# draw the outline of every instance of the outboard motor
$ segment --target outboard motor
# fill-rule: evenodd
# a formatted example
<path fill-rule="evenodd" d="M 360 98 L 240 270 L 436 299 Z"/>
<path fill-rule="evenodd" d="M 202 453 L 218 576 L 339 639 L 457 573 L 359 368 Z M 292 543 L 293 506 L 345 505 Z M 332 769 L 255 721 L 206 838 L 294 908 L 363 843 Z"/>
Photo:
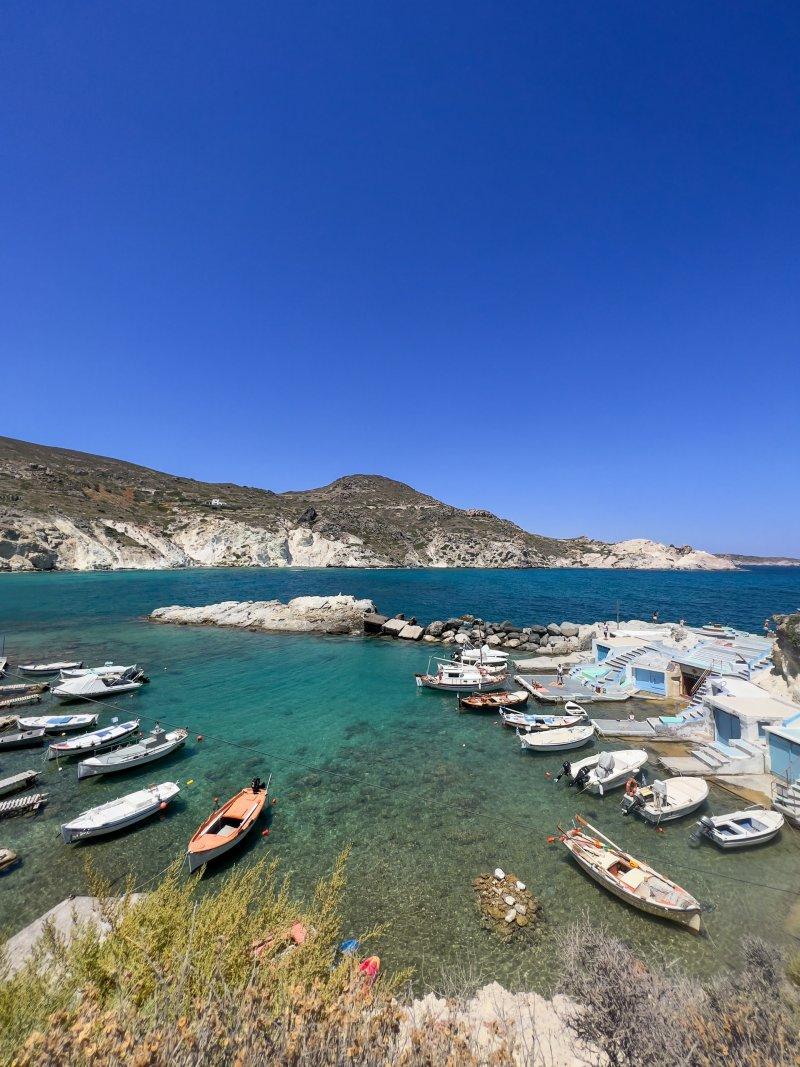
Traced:
<path fill-rule="evenodd" d="M 652 792 L 655 803 L 659 808 L 663 808 L 667 803 L 667 789 L 666 784 L 664 781 L 656 779 L 653 783 L 652 788 Z"/>
<path fill-rule="evenodd" d="M 608 752 L 603 752 L 599 757 L 596 767 L 597 775 L 597 779 L 603 779 L 609 777 L 613 771 L 615 766 L 615 762 L 612 754 Z"/>
<path fill-rule="evenodd" d="M 562 770 L 556 777 L 554 780 L 556 783 L 560 781 L 562 777 L 566 776 L 570 785 L 572 782 L 571 765 L 569 761 L 565 761 L 562 766 Z"/>
<path fill-rule="evenodd" d="M 588 780 L 590 771 L 586 767 L 582 767 L 572 781 L 575 786 L 580 789 L 584 788 Z"/>

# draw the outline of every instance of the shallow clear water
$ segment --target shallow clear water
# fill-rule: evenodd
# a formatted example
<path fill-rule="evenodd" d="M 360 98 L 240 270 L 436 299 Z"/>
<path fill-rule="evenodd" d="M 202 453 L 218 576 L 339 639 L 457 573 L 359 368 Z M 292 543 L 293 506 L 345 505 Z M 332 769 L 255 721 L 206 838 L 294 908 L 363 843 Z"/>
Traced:
<path fill-rule="evenodd" d="M 54 656 L 144 664 L 153 683 L 106 713 L 188 726 L 194 739 L 181 754 L 138 772 L 78 784 L 74 764 L 45 764 L 35 750 L 4 754 L 0 777 L 38 766 L 51 801 L 40 817 L 0 822 L 0 843 L 17 849 L 24 863 L 0 879 L 0 926 L 14 930 L 84 884 L 84 853 L 112 880 L 132 872 L 141 883 L 155 876 L 178 853 L 217 797 L 228 797 L 256 774 L 274 773 L 273 793 L 279 797 L 269 838 L 256 835 L 234 858 L 245 863 L 269 851 L 306 891 L 345 845 L 353 845 L 345 912 L 349 931 L 387 922 L 390 930 L 376 947 L 389 966 L 415 966 L 420 986 L 435 983 L 443 969 L 455 966 L 511 984 L 545 989 L 557 969 L 556 935 L 568 919 L 587 911 L 646 954 L 656 944 L 697 972 L 708 972 L 732 960 L 745 929 L 782 942 L 798 929 L 800 838 L 790 829 L 765 849 L 730 855 L 688 845 L 691 819 L 658 833 L 619 814 L 618 793 L 603 800 L 580 797 L 544 777 L 559 760 L 522 753 L 513 735 L 485 715 L 458 715 L 453 697 L 415 689 L 412 675 L 427 664 L 429 649 L 376 639 L 271 635 L 149 624 L 142 616 L 157 605 L 341 591 L 372 596 L 380 608 L 430 618 L 464 611 L 527 622 L 566 618 L 577 621 L 616 614 L 647 616 L 652 608 L 699 623 L 711 618 L 756 628 L 766 615 L 800 605 L 800 571 L 770 569 L 741 574 L 683 575 L 633 572 L 239 571 L 3 576 L 0 582 L 0 625 L 12 663 Z M 634 912 L 596 888 L 547 837 L 577 810 L 712 906 L 702 939 Z M 156 780 L 178 780 L 182 796 L 163 817 L 113 839 L 70 849 L 57 838 L 60 822 L 86 808 Z M 500 946 L 478 926 L 470 884 L 473 877 L 498 865 L 519 874 L 544 902 L 546 922 L 530 942 Z M 711 810 L 731 810 L 737 802 L 715 790 Z M 617 715 L 646 709 L 632 701 Z M 225 866 L 207 876 L 211 886 Z"/>

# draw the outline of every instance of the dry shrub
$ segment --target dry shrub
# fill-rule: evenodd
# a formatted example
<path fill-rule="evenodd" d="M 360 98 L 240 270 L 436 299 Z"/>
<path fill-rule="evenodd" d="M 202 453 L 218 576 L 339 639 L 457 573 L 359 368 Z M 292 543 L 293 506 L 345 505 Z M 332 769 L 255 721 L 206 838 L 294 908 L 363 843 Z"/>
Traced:
<path fill-rule="evenodd" d="M 650 959 L 646 966 L 623 943 L 587 919 L 572 928 L 562 939 L 564 970 L 559 989 L 575 1002 L 564 1020 L 587 1046 L 602 1051 L 610 1067 L 625 1067 L 644 1062 L 650 1067 L 671 1067 L 678 1062 L 693 1067 L 715 1067 L 724 1062 L 730 1067 L 796 1067 L 800 1062 L 800 1006 L 796 989 L 786 979 L 785 961 L 778 950 L 753 937 L 743 941 L 743 970 L 703 984 L 674 973 L 663 958 Z"/>

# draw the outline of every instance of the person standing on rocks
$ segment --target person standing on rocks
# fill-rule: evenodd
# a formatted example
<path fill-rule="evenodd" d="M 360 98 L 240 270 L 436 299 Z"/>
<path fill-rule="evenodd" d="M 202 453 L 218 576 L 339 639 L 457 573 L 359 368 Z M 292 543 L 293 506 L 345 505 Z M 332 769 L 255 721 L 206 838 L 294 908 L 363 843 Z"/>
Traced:
<path fill-rule="evenodd" d="M 557 664 L 557 675 L 556 684 L 559 686 L 563 686 L 564 682 L 563 673 L 563 667 L 561 663 Z"/>
<path fill-rule="evenodd" d="M 657 624 L 659 620 L 659 614 L 658 610 L 654 610 L 652 616 L 652 620 L 653 624 Z"/>

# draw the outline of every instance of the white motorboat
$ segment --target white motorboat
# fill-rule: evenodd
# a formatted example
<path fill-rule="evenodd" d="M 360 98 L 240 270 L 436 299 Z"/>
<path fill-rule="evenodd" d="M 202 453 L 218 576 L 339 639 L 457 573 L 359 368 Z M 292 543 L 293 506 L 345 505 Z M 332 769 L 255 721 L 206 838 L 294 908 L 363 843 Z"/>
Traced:
<path fill-rule="evenodd" d="M 22 673 L 34 676 L 44 676 L 56 674 L 63 670 L 76 669 L 83 667 L 83 661 L 62 661 L 53 663 L 20 665 L 18 669 Z"/>
<path fill-rule="evenodd" d="M 96 724 L 100 713 L 88 713 L 82 714 L 22 717 L 18 721 L 18 725 L 21 730 L 30 730 L 43 729 L 48 733 L 59 733 L 85 729 Z"/>
<path fill-rule="evenodd" d="M 584 721 L 584 716 L 574 715 L 554 715 L 516 712 L 501 708 L 500 713 L 501 720 L 504 726 L 517 729 L 524 732 L 566 728 L 578 725 Z"/>
<path fill-rule="evenodd" d="M 644 912 L 674 921 L 699 933 L 701 926 L 701 904 L 679 885 L 655 870 L 642 860 L 632 857 L 585 820 L 578 816 L 576 826 L 561 832 L 560 839 L 581 868 L 603 887 L 623 901 Z"/>
<path fill-rule="evenodd" d="M 655 825 L 680 818 L 697 810 L 705 801 L 709 792 L 709 785 L 705 779 L 686 776 L 679 776 L 661 780 L 655 780 L 651 786 L 643 786 L 632 783 L 622 800 L 622 814 L 635 813 L 650 823 Z"/>
<path fill-rule="evenodd" d="M 138 731 L 140 720 L 137 719 L 122 723 L 115 723 L 111 725 L 90 733 L 85 733 L 78 736 L 64 741 L 52 743 L 48 748 L 47 759 L 51 760 L 56 758 L 91 753 L 97 753 L 122 742 Z"/>
<path fill-rule="evenodd" d="M 460 655 L 461 662 L 467 664 L 479 664 L 485 666 L 493 665 L 496 666 L 506 666 L 509 657 L 508 653 L 491 647 L 485 643 L 481 648 L 462 648 Z"/>
<path fill-rule="evenodd" d="M 569 781 L 583 791 L 603 796 L 605 792 L 623 785 L 626 781 L 639 772 L 647 762 L 647 753 L 643 750 L 632 749 L 630 750 L 606 751 L 583 759 L 564 764 L 563 772 Z"/>
<path fill-rule="evenodd" d="M 114 832 L 135 824 L 163 809 L 181 792 L 179 786 L 172 782 L 165 782 L 132 793 L 117 799 L 87 810 L 61 826 L 62 839 L 68 844 Z"/>
<path fill-rule="evenodd" d="M 696 834 L 707 837 L 723 850 L 731 850 L 763 844 L 775 838 L 784 824 L 784 817 L 780 812 L 754 806 L 747 809 L 717 816 L 704 816 L 698 821 Z"/>
<path fill-rule="evenodd" d="M 104 665 L 90 668 L 84 668 L 62 669 L 60 672 L 60 678 L 64 681 L 89 675 L 95 675 L 101 677 L 105 677 L 111 675 L 121 675 L 129 671 L 138 671 L 137 664 L 125 665 L 115 665 L 111 661 L 107 661 Z"/>
<path fill-rule="evenodd" d="M 595 727 L 591 724 L 579 724 L 571 727 L 551 729 L 524 733 L 517 732 L 517 736 L 523 749 L 538 752 L 548 752 L 563 751 L 581 747 L 591 741 L 595 732 Z"/>
<path fill-rule="evenodd" d="M 52 689 L 52 693 L 63 703 L 74 702 L 84 700 L 94 700 L 117 696 L 130 692 L 134 692 L 141 688 L 143 683 L 135 678 L 136 670 L 120 675 L 99 676 L 92 674 L 66 680 Z"/>
<path fill-rule="evenodd" d="M 153 732 L 137 743 L 123 747 L 108 753 L 91 757 L 78 764 L 78 779 L 82 780 L 91 777 L 126 771 L 158 760 L 165 757 L 185 744 L 188 734 L 187 730 L 180 728 L 166 733 L 157 723 Z"/>
<path fill-rule="evenodd" d="M 471 693 L 501 689 L 506 679 L 505 673 L 496 673 L 480 667 L 464 665 L 454 661 L 440 663 L 436 674 L 415 674 L 416 686 L 454 693 Z"/>

